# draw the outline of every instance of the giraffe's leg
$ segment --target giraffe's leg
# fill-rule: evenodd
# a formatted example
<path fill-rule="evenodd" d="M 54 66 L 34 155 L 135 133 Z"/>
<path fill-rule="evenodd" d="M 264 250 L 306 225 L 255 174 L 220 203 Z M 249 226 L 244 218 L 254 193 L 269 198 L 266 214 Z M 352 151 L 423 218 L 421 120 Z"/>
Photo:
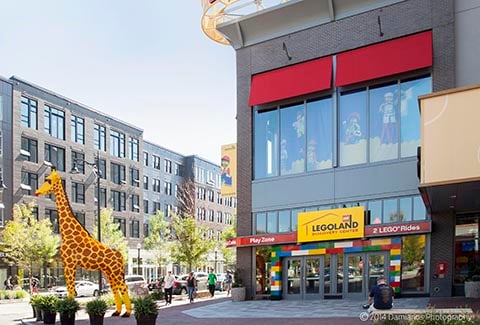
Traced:
<path fill-rule="evenodd" d="M 66 282 L 68 295 L 68 298 L 74 298 L 75 296 L 75 285 L 76 267 L 74 266 L 65 266 L 64 269 L 64 274 Z"/>
<path fill-rule="evenodd" d="M 115 312 L 110 316 L 118 316 L 121 314 L 122 306 L 122 302 L 121 297 L 119 291 L 119 289 L 114 276 L 109 272 L 105 272 L 113 294 L 114 294 L 114 297 L 116 308 Z"/>
<path fill-rule="evenodd" d="M 128 288 L 127 286 L 124 282 L 120 284 L 120 290 L 119 290 L 122 296 L 123 302 L 125 303 L 126 311 L 121 317 L 129 317 L 131 314 L 132 309 L 131 304 L 131 302 L 129 297 Z"/>

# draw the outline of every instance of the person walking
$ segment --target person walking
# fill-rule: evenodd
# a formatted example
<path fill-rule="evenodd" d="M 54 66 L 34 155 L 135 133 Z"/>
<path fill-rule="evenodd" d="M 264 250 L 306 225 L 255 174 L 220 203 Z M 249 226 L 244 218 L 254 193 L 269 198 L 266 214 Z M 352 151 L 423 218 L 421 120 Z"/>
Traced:
<path fill-rule="evenodd" d="M 12 280 L 12 276 L 8 276 L 8 278 L 6 279 L 4 283 L 5 287 L 5 290 L 11 290 L 13 289 Z"/>
<path fill-rule="evenodd" d="M 210 268 L 210 272 L 208 275 L 208 283 L 209 291 L 211 295 L 212 299 L 214 296 L 215 290 L 217 278 L 215 273 L 214 272 L 213 267 L 211 270 Z"/>
<path fill-rule="evenodd" d="M 229 296 L 231 291 L 232 281 L 233 279 L 230 270 L 227 270 L 227 272 L 225 278 L 225 286 L 224 290 L 227 291 L 227 296 Z"/>
<path fill-rule="evenodd" d="M 166 305 L 170 304 L 172 303 L 172 299 L 173 287 L 175 279 L 171 271 L 168 271 L 168 273 L 166 277 L 165 275 L 164 282 L 164 288 Z"/>
<path fill-rule="evenodd" d="M 190 303 L 193 303 L 195 291 L 197 286 L 197 283 L 193 272 L 190 272 L 188 277 L 187 280 L 187 287 L 188 295 Z"/>
<path fill-rule="evenodd" d="M 387 284 L 384 276 L 379 276 L 377 279 L 377 284 L 371 290 L 369 296 L 367 305 L 369 305 L 368 312 L 370 313 L 377 309 L 381 310 L 390 309 L 393 307 L 394 296 L 394 292 L 392 288 Z"/>

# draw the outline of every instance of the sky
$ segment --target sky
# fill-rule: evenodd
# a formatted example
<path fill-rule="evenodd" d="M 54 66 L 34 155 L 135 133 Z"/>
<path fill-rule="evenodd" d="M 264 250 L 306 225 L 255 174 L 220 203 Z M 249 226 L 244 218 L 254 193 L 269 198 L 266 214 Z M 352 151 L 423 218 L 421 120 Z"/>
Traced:
<path fill-rule="evenodd" d="M 0 0 L 0 76 L 7 78 L 14 76 L 18 77 L 145 130 L 143 139 L 184 155 L 197 155 L 219 165 L 221 144 L 236 143 L 236 93 L 235 52 L 231 47 L 219 44 L 209 39 L 203 32 L 201 26 L 202 10 L 200 0 L 80 0 L 18 0 L 12 1 Z"/>

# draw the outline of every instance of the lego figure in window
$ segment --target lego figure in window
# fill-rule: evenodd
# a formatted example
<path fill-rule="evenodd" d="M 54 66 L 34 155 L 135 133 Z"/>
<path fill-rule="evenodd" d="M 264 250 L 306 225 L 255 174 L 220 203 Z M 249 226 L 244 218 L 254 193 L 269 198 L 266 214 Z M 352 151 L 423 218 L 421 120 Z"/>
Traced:
<path fill-rule="evenodd" d="M 383 123 L 381 137 L 381 143 L 392 143 L 393 141 L 394 132 L 396 127 L 396 122 L 394 102 L 394 96 L 392 92 L 387 92 L 384 96 L 384 102 L 380 105 L 379 112 L 383 114 Z"/>
<path fill-rule="evenodd" d="M 223 185 L 226 185 L 231 186 L 232 184 L 232 177 L 230 173 L 230 169 L 229 167 L 230 161 L 230 157 L 227 155 L 226 155 L 222 157 L 221 162 L 221 181 Z"/>
<path fill-rule="evenodd" d="M 300 111 L 298 111 L 296 117 L 296 121 L 294 121 L 292 125 L 294 129 L 295 129 L 297 134 L 297 138 L 300 138 L 305 135 L 305 117 L 304 117 L 302 112 Z"/>
<path fill-rule="evenodd" d="M 343 124 L 345 128 L 345 143 L 348 144 L 357 144 L 361 138 L 362 134 L 360 128 L 359 120 L 360 118 L 359 114 L 356 112 L 352 112 L 348 117 L 347 121 L 343 121 Z"/>

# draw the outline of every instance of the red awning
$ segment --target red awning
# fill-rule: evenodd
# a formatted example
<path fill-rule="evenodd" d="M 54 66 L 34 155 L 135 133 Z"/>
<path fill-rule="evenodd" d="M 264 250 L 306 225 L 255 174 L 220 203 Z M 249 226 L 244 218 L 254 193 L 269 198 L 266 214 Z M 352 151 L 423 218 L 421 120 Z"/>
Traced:
<path fill-rule="evenodd" d="M 428 31 L 417 34 L 377 44 L 346 52 L 337 55 L 336 62 L 336 86 L 342 86 L 378 78 L 403 72 L 409 71 L 432 66 L 432 32 Z"/>
<path fill-rule="evenodd" d="M 250 106 L 263 104 L 307 94 L 331 88 L 332 66 L 332 56 L 322 58 L 290 66 L 258 74 L 253 76 L 249 101 Z"/>

